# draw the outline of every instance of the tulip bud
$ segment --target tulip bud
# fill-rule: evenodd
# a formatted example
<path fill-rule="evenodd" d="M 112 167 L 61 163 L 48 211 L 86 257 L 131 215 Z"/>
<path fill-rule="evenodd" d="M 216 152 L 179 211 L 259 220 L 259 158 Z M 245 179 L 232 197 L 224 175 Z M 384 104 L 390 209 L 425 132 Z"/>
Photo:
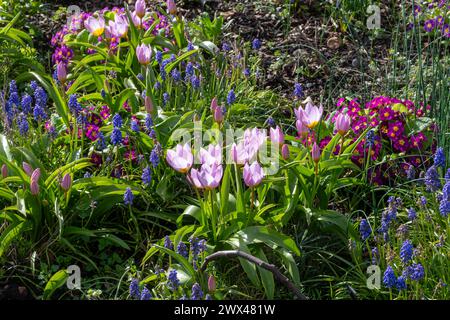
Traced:
<path fill-rule="evenodd" d="M 311 153 L 313 161 L 317 163 L 319 162 L 320 158 L 320 150 L 316 142 L 314 142 L 314 145 L 313 145 Z"/>
<path fill-rule="evenodd" d="M 214 112 L 214 119 L 218 124 L 219 122 L 219 124 L 223 122 L 224 118 L 224 114 L 222 108 L 218 107 L 217 107 Z"/>
<path fill-rule="evenodd" d="M 37 181 L 32 179 L 30 185 L 30 190 L 32 195 L 37 195 L 39 192 L 39 185 Z"/>
<path fill-rule="evenodd" d="M 290 154 L 289 149 L 287 144 L 283 144 L 282 149 L 282 156 L 284 160 L 287 160 L 290 156 Z"/>
<path fill-rule="evenodd" d="M 38 181 L 40 177 L 41 173 L 39 168 L 37 168 L 32 172 L 31 177 L 30 179 L 33 180 Z"/>
<path fill-rule="evenodd" d="M 65 65 L 63 65 L 65 64 L 61 62 L 57 64 L 56 73 L 57 71 L 57 77 L 59 81 L 63 84 L 64 84 L 67 78 L 67 70 Z"/>
<path fill-rule="evenodd" d="M 146 5 L 144 0 L 137 0 L 135 6 L 135 11 L 136 15 L 140 18 L 143 18 L 145 15 L 146 9 Z"/>
<path fill-rule="evenodd" d="M 167 0 L 167 9 L 169 13 L 169 14 L 176 15 L 177 13 L 177 8 L 174 0 Z"/>
<path fill-rule="evenodd" d="M 213 275 L 210 275 L 208 279 L 208 288 L 209 292 L 214 292 L 216 289 L 216 281 Z"/>
<path fill-rule="evenodd" d="M 211 107 L 210 105 L 211 111 L 213 114 L 215 111 L 218 107 L 218 102 L 216 97 L 214 97 L 211 102 Z"/>
<path fill-rule="evenodd" d="M 23 162 L 22 166 L 27 175 L 30 176 L 32 175 L 33 171 L 32 166 L 25 162 Z"/>
<path fill-rule="evenodd" d="M 1 168 L 2 177 L 5 178 L 8 176 L 8 169 L 6 165 L 7 164 L 3 164 Z"/>
<path fill-rule="evenodd" d="M 65 174 L 61 181 L 61 188 L 66 191 L 68 191 L 70 188 L 72 184 L 72 179 L 69 173 Z"/>
<path fill-rule="evenodd" d="M 150 97 L 146 95 L 144 99 L 145 106 L 147 113 L 151 114 L 153 111 L 153 103 L 151 97 Z"/>

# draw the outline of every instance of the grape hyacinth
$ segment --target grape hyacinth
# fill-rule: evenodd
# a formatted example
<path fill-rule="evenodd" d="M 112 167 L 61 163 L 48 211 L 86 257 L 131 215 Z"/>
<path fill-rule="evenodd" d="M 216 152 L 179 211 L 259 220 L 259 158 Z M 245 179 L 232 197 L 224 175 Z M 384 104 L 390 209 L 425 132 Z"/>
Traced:
<path fill-rule="evenodd" d="M 440 167 L 445 168 L 446 162 L 445 154 L 443 148 L 441 147 L 439 147 L 436 152 L 434 156 L 434 164 L 436 167 Z"/>
<path fill-rule="evenodd" d="M 112 123 L 115 128 L 121 128 L 123 123 L 121 116 L 117 113 L 113 116 Z"/>
<path fill-rule="evenodd" d="M 152 150 L 150 155 L 150 159 L 149 159 L 153 167 L 156 168 L 159 164 L 160 159 L 159 158 L 157 147 L 155 146 Z"/>
<path fill-rule="evenodd" d="M 69 99 L 68 106 L 71 112 L 75 115 L 78 115 L 80 111 L 81 113 L 82 108 L 78 101 L 76 94 L 73 94 L 69 96 Z"/>
<path fill-rule="evenodd" d="M 145 287 L 144 287 L 141 293 L 140 300 L 149 300 L 153 297 L 152 296 L 149 290 Z"/>
<path fill-rule="evenodd" d="M 261 41 L 257 38 L 255 38 L 252 42 L 252 47 L 254 50 L 258 50 L 260 49 L 262 44 L 261 45 Z"/>
<path fill-rule="evenodd" d="M 425 275 L 423 266 L 419 263 L 414 263 L 406 268 L 404 271 L 404 272 L 403 276 L 406 277 L 410 278 L 413 281 L 420 281 L 424 276 Z"/>
<path fill-rule="evenodd" d="M 406 290 L 407 287 L 405 279 L 403 276 L 400 276 L 397 278 L 396 287 L 399 291 L 404 290 Z"/>
<path fill-rule="evenodd" d="M 122 137 L 122 133 L 119 128 L 114 128 L 111 135 L 111 143 L 114 145 L 118 145 L 118 144 L 122 143 L 123 139 Z"/>
<path fill-rule="evenodd" d="M 199 284 L 197 283 L 195 283 L 192 287 L 191 301 L 192 300 L 201 300 L 203 297 L 203 292 Z"/>
<path fill-rule="evenodd" d="M 360 225 L 360 232 L 362 240 L 364 241 L 369 238 L 372 232 L 372 230 L 369 224 L 366 219 L 362 219 Z"/>
<path fill-rule="evenodd" d="M 153 121 L 152 116 L 149 114 L 147 114 L 145 120 L 145 126 L 148 131 L 150 131 L 152 128 L 154 124 Z"/>
<path fill-rule="evenodd" d="M 125 205 L 129 205 L 131 206 L 133 204 L 134 196 L 130 187 L 127 187 L 125 192 L 124 195 L 124 203 Z"/>
<path fill-rule="evenodd" d="M 21 136 L 25 136 L 28 132 L 29 130 L 29 126 L 28 121 L 26 117 L 22 112 L 18 117 L 17 120 L 17 125 L 19 129 L 19 132 Z"/>
<path fill-rule="evenodd" d="M 132 120 L 130 124 L 130 127 L 132 131 L 138 133 L 140 130 L 139 124 L 137 120 Z"/>
<path fill-rule="evenodd" d="M 177 253 L 184 257 L 184 258 L 188 258 L 188 251 L 187 246 L 183 243 L 185 242 L 180 241 L 177 246 Z"/>
<path fill-rule="evenodd" d="M 427 191 L 432 192 L 434 192 L 441 188 L 441 183 L 439 177 L 436 166 L 432 165 L 427 171 L 425 175 L 425 183 Z"/>
<path fill-rule="evenodd" d="M 417 213 L 415 209 L 414 208 L 410 208 L 408 209 L 407 210 L 408 218 L 410 221 L 414 221 L 417 217 Z"/>
<path fill-rule="evenodd" d="M 175 269 L 171 269 L 168 276 L 167 284 L 169 288 L 170 289 L 174 291 L 178 288 L 180 283 L 179 282 L 177 275 L 177 271 Z"/>
<path fill-rule="evenodd" d="M 406 175 L 408 180 L 414 180 L 415 178 L 415 169 L 413 165 L 409 165 L 408 169 L 406 171 Z"/>
<path fill-rule="evenodd" d="M 171 241 L 169 236 L 166 235 L 165 238 L 164 243 L 164 247 L 170 250 L 173 250 L 174 248 L 172 241 Z"/>
<path fill-rule="evenodd" d="M 136 278 L 132 279 L 129 288 L 129 292 L 130 296 L 136 298 L 140 298 L 141 295 L 139 287 L 139 283 L 138 279 L 134 279 Z"/>
<path fill-rule="evenodd" d="M 384 273 L 383 278 L 383 284 L 388 288 L 392 288 L 396 285 L 397 281 L 397 279 L 393 270 L 391 266 L 388 265 Z"/>
<path fill-rule="evenodd" d="M 26 94 L 25 93 L 22 97 L 21 103 L 22 107 L 22 110 L 24 114 L 28 114 L 31 113 L 32 109 L 31 104 L 32 106 L 32 98 L 30 95 Z"/>
<path fill-rule="evenodd" d="M 405 240 L 402 245 L 400 251 L 400 258 L 403 263 L 406 264 L 412 259 L 413 253 L 413 246 L 409 240 Z"/>
<path fill-rule="evenodd" d="M 304 95 L 303 88 L 301 84 L 299 83 L 295 83 L 294 86 L 294 96 L 299 99 L 303 97 Z"/>
<path fill-rule="evenodd" d="M 142 176 L 141 176 L 143 184 L 146 186 L 150 185 L 152 178 L 152 173 L 150 168 L 148 167 L 147 167 L 143 169 L 143 171 Z"/>
<path fill-rule="evenodd" d="M 231 89 L 228 94 L 227 97 L 227 103 L 228 105 L 232 105 L 235 102 L 236 98 L 235 94 L 233 89 Z"/>

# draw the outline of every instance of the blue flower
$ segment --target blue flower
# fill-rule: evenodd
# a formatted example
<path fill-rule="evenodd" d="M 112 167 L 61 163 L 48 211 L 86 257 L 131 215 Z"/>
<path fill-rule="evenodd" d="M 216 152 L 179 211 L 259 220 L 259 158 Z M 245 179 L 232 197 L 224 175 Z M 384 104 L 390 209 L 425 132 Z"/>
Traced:
<path fill-rule="evenodd" d="M 426 172 L 425 177 L 425 183 L 427 191 L 432 192 L 434 192 L 441 188 L 441 184 L 439 174 L 438 174 L 436 166 L 432 165 Z"/>
<path fill-rule="evenodd" d="M 180 71 L 176 68 L 174 68 L 171 72 L 171 76 L 175 82 L 177 82 L 181 81 L 181 75 Z"/>
<path fill-rule="evenodd" d="M 439 211 L 441 216 L 446 218 L 449 215 L 450 211 L 450 201 L 443 198 L 440 202 L 439 209 Z"/>
<path fill-rule="evenodd" d="M 372 264 L 376 265 L 378 263 L 379 253 L 378 249 L 379 248 L 375 247 L 371 249 L 372 257 Z"/>
<path fill-rule="evenodd" d="M 397 279 L 396 286 L 397 289 L 401 291 L 401 290 L 405 290 L 407 288 L 405 278 L 403 276 L 399 276 Z"/>
<path fill-rule="evenodd" d="M 122 119 L 120 115 L 120 114 L 117 113 L 113 116 L 112 123 L 115 129 L 116 128 L 121 128 L 123 123 Z"/>
<path fill-rule="evenodd" d="M 173 250 L 174 249 L 172 241 L 171 241 L 169 236 L 166 235 L 165 238 L 164 243 L 164 247 L 170 250 Z"/>
<path fill-rule="evenodd" d="M 197 283 L 195 283 L 192 287 L 191 300 L 201 300 L 203 297 L 203 292 L 199 284 Z"/>
<path fill-rule="evenodd" d="M 186 68 L 185 72 L 187 77 L 190 77 L 194 75 L 194 67 L 192 63 L 193 62 L 188 62 L 186 66 Z"/>
<path fill-rule="evenodd" d="M 32 106 L 32 98 L 30 95 L 26 94 L 25 93 L 22 97 L 21 103 L 22 107 L 22 111 L 26 114 L 27 114 L 31 113 L 32 109 L 31 104 Z"/>
<path fill-rule="evenodd" d="M 149 290 L 145 287 L 144 287 L 141 293 L 140 300 L 149 300 L 153 297 L 152 296 Z"/>
<path fill-rule="evenodd" d="M 34 92 L 35 102 L 36 100 L 36 105 L 38 105 L 42 108 L 44 109 L 47 103 L 47 95 L 44 89 L 38 86 Z"/>
<path fill-rule="evenodd" d="M 368 131 L 366 135 L 366 143 L 367 147 L 372 147 L 374 146 L 375 136 L 374 129 L 373 131 L 372 129 Z"/>
<path fill-rule="evenodd" d="M 227 103 L 228 105 L 232 105 L 235 102 L 236 98 L 235 94 L 233 89 L 231 89 L 228 94 L 227 97 Z"/>
<path fill-rule="evenodd" d="M 154 124 L 153 121 L 152 116 L 149 114 L 147 114 L 145 120 L 145 125 L 147 130 L 150 131 L 152 128 Z"/>
<path fill-rule="evenodd" d="M 156 81 L 154 85 L 154 89 L 157 90 L 159 90 L 161 87 L 161 83 L 158 81 Z"/>
<path fill-rule="evenodd" d="M 400 251 L 400 258 L 404 264 L 406 264 L 412 259 L 413 253 L 413 246 L 409 240 L 405 240 L 402 245 Z"/>
<path fill-rule="evenodd" d="M 295 83 L 294 86 L 294 96 L 300 99 L 301 98 L 304 96 L 303 88 L 301 84 L 299 83 Z"/>
<path fill-rule="evenodd" d="M 195 48 L 194 45 L 190 42 L 189 41 L 187 48 L 188 51 L 192 51 L 196 49 Z"/>
<path fill-rule="evenodd" d="M 159 158 L 158 151 L 156 147 L 156 146 L 152 149 L 149 160 L 152 164 L 152 165 L 155 169 L 159 164 L 160 159 Z"/>
<path fill-rule="evenodd" d="M 82 108 L 78 101 L 76 94 L 73 94 L 69 96 L 69 99 L 68 106 L 70 110 L 74 115 L 78 115 L 79 112 L 81 112 Z"/>
<path fill-rule="evenodd" d="M 111 138 L 111 142 L 113 145 L 117 145 L 121 143 L 122 143 L 122 133 L 119 128 L 114 128 L 111 135 L 110 140 Z"/>
<path fill-rule="evenodd" d="M 150 168 L 148 167 L 147 167 L 143 169 L 143 171 L 142 176 L 141 176 L 143 184 L 147 186 L 150 185 L 152 178 L 152 173 Z"/>
<path fill-rule="evenodd" d="M 259 50 L 261 47 L 261 41 L 259 39 L 255 38 L 252 42 L 252 48 L 255 50 Z"/>
<path fill-rule="evenodd" d="M 167 74 L 165 69 L 164 62 L 160 65 L 160 74 L 161 78 L 163 81 L 166 80 Z M 165 59 L 164 61 L 166 61 Z"/>
<path fill-rule="evenodd" d="M 141 295 L 139 287 L 139 283 L 138 279 L 132 279 L 129 288 L 129 292 L 130 296 L 136 298 L 140 298 Z"/>
<path fill-rule="evenodd" d="M 163 53 L 161 51 L 157 50 L 155 56 L 155 58 L 159 65 L 160 64 L 161 66 L 163 58 Z"/>
<path fill-rule="evenodd" d="M 194 89 L 199 89 L 200 87 L 200 79 L 195 75 L 191 77 L 191 84 Z"/>
<path fill-rule="evenodd" d="M 231 50 L 231 46 L 227 43 L 223 43 L 222 48 L 222 50 L 226 52 Z"/>
<path fill-rule="evenodd" d="M 360 228 L 359 228 L 362 240 L 364 241 L 369 238 L 372 232 L 372 230 L 369 224 L 366 219 L 362 219 L 360 223 Z"/>
<path fill-rule="evenodd" d="M 102 132 L 98 132 L 97 143 L 97 148 L 100 150 L 104 150 L 106 148 L 106 144 L 104 134 Z"/>
<path fill-rule="evenodd" d="M 442 147 L 438 147 L 434 156 L 434 164 L 435 166 L 445 168 L 446 160 L 444 151 Z"/>
<path fill-rule="evenodd" d="M 25 136 L 28 132 L 29 130 L 29 126 L 28 121 L 26 117 L 23 113 L 20 113 L 17 119 L 17 123 L 19 130 L 19 132 L 21 136 Z"/>
<path fill-rule="evenodd" d="M 153 139 L 154 140 L 156 140 L 157 136 L 156 135 L 156 131 L 153 129 L 151 129 L 149 133 L 149 137 Z"/>
<path fill-rule="evenodd" d="M 123 200 L 124 198 L 124 203 L 125 205 L 129 205 L 131 206 L 133 204 L 134 196 L 130 187 L 127 187 L 125 192 L 124 195 Z"/>
<path fill-rule="evenodd" d="M 414 180 L 415 178 L 415 169 L 413 165 L 409 165 L 408 169 L 406 171 L 406 175 L 408 180 Z"/>
<path fill-rule="evenodd" d="M 40 105 L 36 104 L 33 111 L 33 114 L 35 121 L 43 120 L 47 119 L 47 115 L 44 110 Z"/>
<path fill-rule="evenodd" d="M 391 266 L 388 265 L 388 266 L 385 271 L 383 277 L 383 284 L 388 288 L 392 288 L 396 285 L 397 281 L 397 279 L 393 270 Z"/>
<path fill-rule="evenodd" d="M 407 208 L 408 218 L 408 219 L 412 221 L 416 219 L 417 215 L 417 213 L 415 209 L 413 208 L 409 208 L 408 210 Z"/>
<path fill-rule="evenodd" d="M 137 134 L 140 130 L 139 124 L 137 120 L 132 120 L 130 126 L 132 131 L 136 132 Z"/>
<path fill-rule="evenodd" d="M 269 127 L 275 127 L 276 125 L 276 124 L 275 120 L 271 117 L 270 116 L 267 120 L 267 123 Z"/>
<path fill-rule="evenodd" d="M 166 92 L 164 93 L 163 94 L 163 106 L 165 106 L 168 102 L 170 98 L 169 94 Z"/>
<path fill-rule="evenodd" d="M 447 181 L 444 186 L 442 190 L 443 198 L 444 199 L 450 201 L 450 181 Z"/>
<path fill-rule="evenodd" d="M 243 72 L 244 76 L 248 78 L 251 74 L 251 72 L 249 68 L 245 68 Z"/>
<path fill-rule="evenodd" d="M 136 76 L 138 80 L 143 81 L 145 80 L 145 78 L 143 74 L 141 73 L 140 73 Z"/>
<path fill-rule="evenodd" d="M 425 196 L 421 196 L 420 198 L 420 202 L 421 206 L 424 206 L 422 207 L 426 206 L 427 202 L 427 198 Z"/>
<path fill-rule="evenodd" d="M 423 266 L 419 263 L 416 263 L 409 266 L 404 270 L 403 275 L 404 277 L 408 277 L 412 280 L 415 281 L 420 281 L 424 276 L 424 270 Z"/>
<path fill-rule="evenodd" d="M 84 175 L 83 177 L 86 178 L 91 178 L 92 177 L 91 173 L 87 171 Z"/>
<path fill-rule="evenodd" d="M 170 289 L 174 291 L 178 288 L 180 283 L 179 282 L 177 275 L 177 271 L 175 269 L 171 269 L 169 273 L 167 284 Z"/>
<path fill-rule="evenodd" d="M 206 245 L 205 240 L 199 240 L 199 239 L 195 237 L 190 239 L 189 238 L 190 246 L 190 250 L 194 258 L 195 260 L 196 258 L 196 257 L 206 249 Z"/>
<path fill-rule="evenodd" d="M 36 80 L 35 82 L 34 80 L 30 82 L 30 87 L 34 93 L 35 89 L 36 90 L 38 86 Z"/>
<path fill-rule="evenodd" d="M 180 241 L 177 246 L 177 253 L 184 257 L 184 258 L 188 258 L 188 251 L 187 246 L 183 243 L 185 242 Z"/>
<path fill-rule="evenodd" d="M 450 181 L 450 168 L 449 168 L 446 173 L 444 177 L 447 182 Z"/>

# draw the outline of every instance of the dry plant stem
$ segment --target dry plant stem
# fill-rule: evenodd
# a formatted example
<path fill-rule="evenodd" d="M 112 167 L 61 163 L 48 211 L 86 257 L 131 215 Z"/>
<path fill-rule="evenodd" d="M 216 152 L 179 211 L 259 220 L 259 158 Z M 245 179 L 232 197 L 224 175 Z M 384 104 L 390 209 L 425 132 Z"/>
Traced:
<path fill-rule="evenodd" d="M 208 264 L 212 261 L 221 258 L 233 258 L 237 257 L 245 259 L 255 264 L 260 267 L 265 269 L 271 272 L 277 280 L 292 292 L 297 299 L 302 300 L 308 300 L 309 298 L 302 293 L 297 287 L 272 264 L 270 264 L 262 260 L 247 253 L 237 250 L 228 250 L 224 251 L 219 251 L 212 254 L 206 257 L 201 267 L 201 271 L 205 271 Z"/>

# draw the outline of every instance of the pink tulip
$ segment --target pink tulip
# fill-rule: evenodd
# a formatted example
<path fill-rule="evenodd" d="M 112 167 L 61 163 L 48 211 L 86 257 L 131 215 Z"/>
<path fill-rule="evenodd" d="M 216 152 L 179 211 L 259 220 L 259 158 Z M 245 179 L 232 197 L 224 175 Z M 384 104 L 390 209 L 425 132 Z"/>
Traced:
<path fill-rule="evenodd" d="M 214 292 L 216 289 L 216 281 L 213 275 L 210 275 L 208 279 L 208 288 L 209 292 Z"/>
<path fill-rule="evenodd" d="M 214 118 L 215 122 L 219 123 L 219 124 L 223 122 L 224 118 L 224 113 L 221 107 L 217 107 L 214 112 Z"/>
<path fill-rule="evenodd" d="M 95 18 L 94 16 L 90 16 L 89 18 L 85 20 L 84 24 L 87 30 L 94 36 L 98 37 L 102 35 L 104 31 L 105 27 L 105 22 L 104 18 L 100 16 L 101 17 Z"/>
<path fill-rule="evenodd" d="M 67 78 L 67 70 L 65 64 L 61 62 L 59 62 L 56 69 L 57 75 L 58 80 L 62 83 L 66 83 L 65 82 Z"/>
<path fill-rule="evenodd" d="M 337 117 L 335 123 L 335 130 L 342 136 L 343 136 L 349 131 L 351 123 L 351 118 L 346 114 L 340 113 Z"/>
<path fill-rule="evenodd" d="M 275 145 L 278 147 L 284 143 L 284 135 L 280 127 L 277 124 L 276 128 L 270 128 L 270 139 L 274 145 Z"/>
<path fill-rule="evenodd" d="M 143 18 L 145 16 L 146 10 L 146 5 L 144 0 L 137 0 L 135 4 L 135 10 L 136 14 L 139 18 Z"/>
<path fill-rule="evenodd" d="M 31 180 L 30 185 L 30 190 L 32 195 L 36 195 L 39 194 L 39 186 L 38 181 L 34 180 Z"/>
<path fill-rule="evenodd" d="M 212 164 L 203 164 L 199 170 L 193 168 L 188 176 L 188 180 L 197 188 L 211 190 L 217 188 L 219 185 L 223 175 L 223 170 L 222 165 L 218 165 L 214 163 Z"/>
<path fill-rule="evenodd" d="M 144 102 L 146 110 L 148 113 L 152 113 L 153 111 L 153 103 L 151 97 L 150 97 L 146 95 L 144 99 Z"/>
<path fill-rule="evenodd" d="M 149 64 L 151 59 L 152 53 L 152 49 L 150 45 L 141 44 L 143 45 L 138 45 L 136 49 L 136 55 L 138 60 L 140 64 L 145 65 Z"/>
<path fill-rule="evenodd" d="M 244 145 L 247 155 L 247 161 L 252 162 L 256 160 L 257 156 L 257 154 L 262 145 L 266 142 L 267 137 L 267 133 L 264 131 L 257 128 L 252 128 L 254 129 L 249 129 L 245 130 L 244 135 Z"/>
<path fill-rule="evenodd" d="M 311 129 L 318 125 L 321 119 L 323 112 L 323 107 L 321 106 L 319 107 L 315 106 L 310 102 L 308 102 L 304 110 L 300 107 L 299 108 L 296 112 L 297 118 L 302 121 L 304 125 Z"/>
<path fill-rule="evenodd" d="M 282 153 L 281 151 L 283 159 L 286 160 L 290 157 L 290 153 L 289 148 L 287 144 L 283 144 L 282 149 Z"/>
<path fill-rule="evenodd" d="M 23 162 L 22 166 L 24 170 L 28 176 L 31 176 L 33 172 L 33 168 L 28 163 L 24 162 Z"/>
<path fill-rule="evenodd" d="M 6 165 L 7 164 L 3 164 L 1 168 L 2 177 L 5 178 L 8 176 L 8 169 Z"/>
<path fill-rule="evenodd" d="M 211 111 L 213 114 L 215 111 L 218 107 L 218 102 L 216 97 L 214 97 L 211 102 L 211 107 L 210 105 Z"/>
<path fill-rule="evenodd" d="M 177 13 L 177 9 L 176 4 L 174 0 L 167 0 L 167 9 L 169 14 L 175 15 Z"/>
<path fill-rule="evenodd" d="M 131 13 L 131 17 L 132 21 L 135 26 L 135 27 L 140 28 L 142 24 L 142 20 L 136 13 L 136 11 L 135 11 Z"/>
<path fill-rule="evenodd" d="M 320 158 L 320 149 L 317 144 L 318 143 L 314 142 L 311 153 L 313 161 L 317 163 L 319 162 Z"/>
<path fill-rule="evenodd" d="M 201 148 L 199 152 L 200 160 L 201 164 L 205 164 L 210 165 L 214 164 L 218 165 L 222 163 L 222 149 L 220 145 L 218 144 L 214 145 L 210 144 L 207 149 Z"/>
<path fill-rule="evenodd" d="M 237 164 L 240 165 L 244 165 L 246 162 L 248 158 L 248 155 L 245 149 L 244 143 L 243 142 L 237 143 L 239 144 L 233 143 L 233 144 L 231 148 L 231 153 L 232 161 Z"/>
<path fill-rule="evenodd" d="M 255 161 L 250 165 L 247 163 L 245 164 L 243 172 L 243 176 L 245 184 L 249 187 L 254 187 L 260 184 L 262 181 L 264 177 L 264 173 L 262 168 L 259 163 Z"/>
<path fill-rule="evenodd" d="M 68 191 L 70 188 L 72 184 L 72 179 L 69 173 L 65 174 L 61 181 L 61 188 L 66 191 Z"/>
<path fill-rule="evenodd" d="M 125 16 L 119 16 L 117 13 L 114 21 L 109 21 L 108 25 L 106 28 L 106 36 L 109 38 L 121 38 L 126 36 L 128 32 L 128 22 Z"/>
<path fill-rule="evenodd" d="M 40 168 L 37 168 L 32 172 L 30 180 L 33 180 L 38 181 L 40 177 L 41 173 Z"/>
<path fill-rule="evenodd" d="M 298 136 L 298 137 L 303 138 L 305 138 L 309 132 L 309 129 L 304 124 L 301 120 L 296 120 L 296 125 Z"/>
<path fill-rule="evenodd" d="M 190 147 L 187 143 L 184 145 L 178 144 L 175 149 L 168 150 L 167 152 L 166 159 L 169 165 L 175 170 L 179 172 L 184 173 L 188 172 L 192 166 L 193 162 L 193 155 Z"/>

